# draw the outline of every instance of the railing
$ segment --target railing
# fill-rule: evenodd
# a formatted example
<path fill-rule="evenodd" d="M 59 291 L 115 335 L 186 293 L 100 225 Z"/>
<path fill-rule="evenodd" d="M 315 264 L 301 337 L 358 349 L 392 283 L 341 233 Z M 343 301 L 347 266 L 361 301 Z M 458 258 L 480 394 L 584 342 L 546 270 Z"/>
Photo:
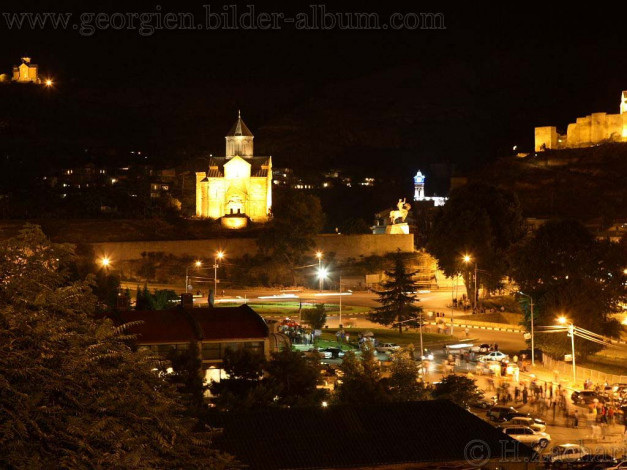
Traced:
<path fill-rule="evenodd" d="M 582 382 L 588 379 L 596 383 L 602 383 L 606 382 L 610 385 L 616 383 L 627 383 L 627 376 L 621 375 L 608 374 L 597 370 L 578 366 L 576 366 L 576 372 L 577 382 Z M 559 360 L 554 359 L 546 354 L 543 354 L 543 365 L 547 368 L 558 372 L 562 377 L 566 376 L 570 377 L 572 373 L 572 364 Z"/>

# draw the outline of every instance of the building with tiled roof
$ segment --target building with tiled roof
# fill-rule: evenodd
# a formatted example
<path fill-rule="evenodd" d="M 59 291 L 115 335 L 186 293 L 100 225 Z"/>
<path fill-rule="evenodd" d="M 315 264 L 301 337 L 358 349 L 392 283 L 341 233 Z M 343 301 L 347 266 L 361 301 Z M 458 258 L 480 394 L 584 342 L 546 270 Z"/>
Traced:
<path fill-rule="evenodd" d="M 183 294 L 183 301 L 181 305 L 167 310 L 142 311 L 132 310 L 113 312 L 108 315 L 116 324 L 132 324 L 127 331 L 135 336 L 139 348 L 148 349 L 166 358 L 170 350 L 187 350 L 192 342 L 197 343 L 207 378 L 220 379 L 222 360 L 227 349 L 246 349 L 262 354 L 269 359 L 271 353 L 290 345 L 289 340 L 284 335 L 274 332 L 260 315 L 247 305 L 242 305 L 235 307 L 208 307 L 194 308 L 190 294 Z M 190 296 L 188 300 L 184 296 Z"/>
<path fill-rule="evenodd" d="M 471 413 L 447 400 L 433 400 L 420 402 L 390 403 L 371 405 L 347 405 L 311 408 L 269 409 L 251 412 L 229 412 L 215 415 L 211 424 L 222 431 L 215 443 L 216 447 L 233 455 L 250 468 L 258 470 L 309 469 L 429 469 L 466 470 L 475 469 L 528 470 L 540 467 L 537 453 Z"/>
<path fill-rule="evenodd" d="M 210 157 L 207 170 L 196 174 L 196 216 L 204 218 L 221 219 L 224 226 L 231 228 L 240 228 L 246 225 L 248 220 L 261 223 L 267 222 L 270 218 L 272 202 L 272 164 L 271 157 L 255 157 L 253 151 L 253 136 L 238 112 L 238 118 L 226 136 L 226 157 Z"/>

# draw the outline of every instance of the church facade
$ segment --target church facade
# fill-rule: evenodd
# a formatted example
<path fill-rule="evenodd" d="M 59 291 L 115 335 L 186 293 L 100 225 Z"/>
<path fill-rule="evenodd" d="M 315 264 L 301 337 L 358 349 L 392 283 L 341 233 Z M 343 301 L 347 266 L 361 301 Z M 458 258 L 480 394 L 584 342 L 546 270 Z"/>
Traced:
<path fill-rule="evenodd" d="M 272 164 L 271 157 L 254 156 L 253 145 L 254 137 L 238 113 L 238 119 L 226 136 L 226 157 L 210 157 L 207 171 L 196 173 L 196 216 L 201 218 L 222 219 L 223 225 L 229 228 L 239 228 L 244 226 L 247 219 L 257 223 L 265 223 L 270 219 L 272 203 Z"/>
<path fill-rule="evenodd" d="M 21 64 L 13 67 L 12 76 L 12 80 L 19 83 L 35 83 L 39 84 L 41 81 L 38 75 L 38 67 L 36 64 L 32 64 L 30 57 L 23 57 Z"/>

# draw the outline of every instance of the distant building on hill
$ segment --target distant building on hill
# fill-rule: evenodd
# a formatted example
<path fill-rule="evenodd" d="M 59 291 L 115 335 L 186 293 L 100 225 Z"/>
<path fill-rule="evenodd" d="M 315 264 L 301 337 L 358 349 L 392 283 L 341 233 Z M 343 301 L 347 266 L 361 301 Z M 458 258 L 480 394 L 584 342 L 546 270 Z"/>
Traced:
<path fill-rule="evenodd" d="M 535 151 L 589 147 L 606 142 L 627 142 L 627 91 L 622 91 L 618 114 L 596 113 L 583 117 L 577 118 L 576 122 L 568 125 L 566 134 L 559 134 L 555 126 L 535 127 Z"/>
<path fill-rule="evenodd" d="M 419 169 L 417 173 L 414 177 L 414 201 L 417 202 L 428 201 L 433 202 L 434 206 L 443 206 L 448 199 L 447 197 L 431 196 L 426 196 L 424 191 L 426 177 Z"/>
<path fill-rule="evenodd" d="M 12 81 L 20 83 L 33 83 L 40 84 L 41 81 L 38 75 L 38 66 L 31 63 L 31 57 L 21 57 L 22 63 L 13 67 L 12 76 Z"/>
<path fill-rule="evenodd" d="M 245 226 L 248 218 L 255 222 L 265 223 L 271 218 L 272 195 L 272 164 L 271 157 L 256 157 L 253 152 L 253 136 L 238 112 L 238 119 L 226 136 L 226 157 L 210 157 L 207 171 L 196 173 L 196 216 L 204 218 L 221 219 L 224 226 L 228 228 L 240 228 Z"/>

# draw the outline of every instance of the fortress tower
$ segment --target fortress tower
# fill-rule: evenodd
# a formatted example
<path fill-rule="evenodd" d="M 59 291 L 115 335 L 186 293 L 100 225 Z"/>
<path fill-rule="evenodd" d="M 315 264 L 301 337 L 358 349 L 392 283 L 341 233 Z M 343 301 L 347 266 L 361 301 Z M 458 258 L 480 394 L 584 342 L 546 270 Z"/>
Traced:
<path fill-rule="evenodd" d="M 575 123 L 568 124 L 566 134 L 559 134 L 555 126 L 535 127 L 535 152 L 554 149 L 578 148 L 589 147 L 607 142 L 627 142 L 627 91 L 622 91 L 619 108 L 619 114 L 608 114 L 603 112 L 593 113 L 587 116 L 577 118 Z"/>

